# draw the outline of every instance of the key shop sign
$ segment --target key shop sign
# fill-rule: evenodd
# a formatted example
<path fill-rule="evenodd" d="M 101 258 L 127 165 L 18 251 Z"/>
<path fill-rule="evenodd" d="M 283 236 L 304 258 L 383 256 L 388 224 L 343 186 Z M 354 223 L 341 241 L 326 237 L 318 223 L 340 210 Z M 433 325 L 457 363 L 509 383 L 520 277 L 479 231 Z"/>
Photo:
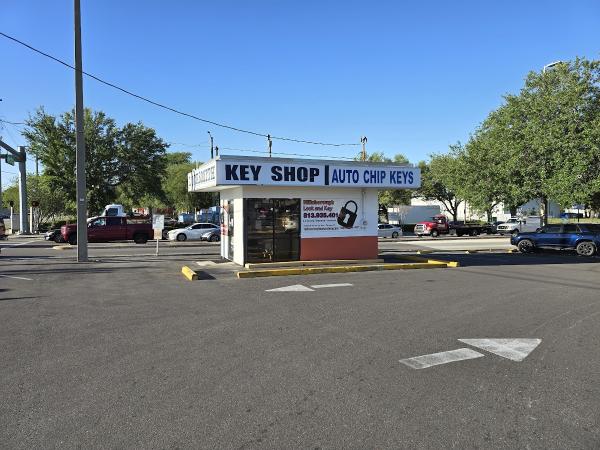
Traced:
<path fill-rule="evenodd" d="M 192 171 L 188 176 L 188 189 L 192 192 L 212 187 L 224 185 L 304 186 L 322 186 L 360 188 L 380 188 L 415 189 L 421 187 L 420 168 L 405 166 L 381 165 L 363 165 L 359 163 L 346 165 L 340 165 L 312 162 L 268 162 L 248 160 L 226 160 L 213 160 Z"/>

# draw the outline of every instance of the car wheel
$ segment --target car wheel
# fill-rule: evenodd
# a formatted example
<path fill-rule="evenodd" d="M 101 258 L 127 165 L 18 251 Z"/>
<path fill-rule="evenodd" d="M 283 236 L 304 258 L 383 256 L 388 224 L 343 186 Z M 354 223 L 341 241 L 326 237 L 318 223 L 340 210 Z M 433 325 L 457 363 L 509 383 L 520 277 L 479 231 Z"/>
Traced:
<path fill-rule="evenodd" d="M 524 239 L 519 242 L 517 246 L 518 250 L 522 253 L 530 253 L 534 251 L 534 244 L 531 240 L 527 239 Z"/>
<path fill-rule="evenodd" d="M 437 237 L 439 236 L 439 232 L 437 230 L 433 230 L 431 233 L 432 238 L 433 237 Z"/>
<path fill-rule="evenodd" d="M 187 236 L 185 234 L 181 233 L 177 235 L 176 239 L 181 242 L 186 240 L 187 238 Z"/>
<path fill-rule="evenodd" d="M 393 238 L 397 238 L 399 236 L 398 232 L 393 232 L 391 237 Z"/>
<path fill-rule="evenodd" d="M 589 241 L 582 241 L 584 242 L 579 242 L 576 247 L 576 251 L 578 255 L 583 256 L 593 256 L 596 252 L 596 247 L 594 243 Z"/>
<path fill-rule="evenodd" d="M 163 229 L 162 234 L 162 238 L 163 240 L 167 240 L 168 238 L 168 231 Z"/>
<path fill-rule="evenodd" d="M 70 234 L 68 238 L 68 243 L 71 245 L 77 245 L 77 238 L 76 234 Z"/>
<path fill-rule="evenodd" d="M 213 235 L 211 235 L 209 241 L 212 242 L 216 242 L 220 241 L 220 236 L 215 234 Z"/>
<path fill-rule="evenodd" d="M 477 229 L 472 229 L 470 235 L 473 236 L 478 236 L 479 233 Z"/>
<path fill-rule="evenodd" d="M 519 230 L 518 229 L 514 229 L 516 230 L 513 230 L 511 234 L 513 235 L 511 236 L 517 236 L 519 234 Z"/>
<path fill-rule="evenodd" d="M 134 236 L 134 242 L 137 244 L 146 244 L 148 240 L 147 236 L 143 234 L 138 234 Z"/>
<path fill-rule="evenodd" d="M 54 242 L 57 243 L 63 243 L 65 242 L 62 236 L 63 235 L 58 235 L 54 238 Z"/>
<path fill-rule="evenodd" d="M 463 236 L 463 232 L 456 232 L 456 236 L 461 237 Z"/>

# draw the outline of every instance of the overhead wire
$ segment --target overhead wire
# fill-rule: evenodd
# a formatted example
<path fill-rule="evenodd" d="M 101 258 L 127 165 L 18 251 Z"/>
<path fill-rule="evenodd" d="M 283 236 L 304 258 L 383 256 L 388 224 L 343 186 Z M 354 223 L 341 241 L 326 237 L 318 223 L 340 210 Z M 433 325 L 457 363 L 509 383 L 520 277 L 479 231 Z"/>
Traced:
<path fill-rule="evenodd" d="M 359 146 L 359 143 L 330 143 L 277 136 L 244 129 L 218 122 L 202 118 L 193 114 L 182 111 L 135 93 L 85 71 L 81 71 L 81 73 L 99 82 L 145 102 L 164 109 L 208 124 L 238 132 L 261 137 L 284 141 L 316 145 L 337 147 L 346 146 Z M 52 60 L 60 64 L 73 70 L 77 70 L 74 66 L 60 59 L 38 49 L 6 33 L 0 32 L 0 35 Z"/>
<path fill-rule="evenodd" d="M 355 159 L 352 157 L 347 157 L 324 155 L 316 155 L 304 154 L 281 152 L 272 152 L 272 154 L 275 154 L 289 156 L 296 156 L 318 158 L 341 159 L 346 159 L 351 160 Z M 246 152 L 256 153 L 260 153 L 269 154 L 268 150 L 245 149 L 226 147 L 219 147 L 220 150 L 226 150 Z"/>

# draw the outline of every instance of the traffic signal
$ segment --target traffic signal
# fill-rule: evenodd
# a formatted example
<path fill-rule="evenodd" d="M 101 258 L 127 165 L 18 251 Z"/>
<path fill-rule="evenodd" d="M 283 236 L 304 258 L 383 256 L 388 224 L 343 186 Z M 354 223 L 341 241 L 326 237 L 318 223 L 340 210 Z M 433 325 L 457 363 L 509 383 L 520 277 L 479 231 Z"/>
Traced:
<path fill-rule="evenodd" d="M 9 203 L 9 205 L 11 208 L 14 207 L 14 201 L 10 200 Z"/>

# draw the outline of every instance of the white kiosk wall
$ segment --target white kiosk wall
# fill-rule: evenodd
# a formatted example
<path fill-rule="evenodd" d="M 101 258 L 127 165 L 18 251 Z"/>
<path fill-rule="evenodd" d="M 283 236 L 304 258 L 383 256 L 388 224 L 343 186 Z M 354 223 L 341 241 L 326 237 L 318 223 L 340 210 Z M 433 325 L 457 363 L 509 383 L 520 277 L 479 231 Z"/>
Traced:
<path fill-rule="evenodd" d="M 245 231 L 246 199 L 300 199 L 300 260 L 331 259 L 369 259 L 377 257 L 377 228 L 378 212 L 377 189 L 343 188 L 320 188 L 255 186 L 244 186 L 221 190 L 221 205 L 224 209 L 225 221 L 228 216 L 228 206 L 232 201 L 234 206 L 233 229 L 233 236 L 229 236 L 228 227 L 224 228 L 221 244 L 221 255 L 239 264 L 246 263 L 247 237 Z M 357 215 L 349 228 L 341 227 L 337 222 L 340 211 L 350 201 L 346 208 Z"/>

